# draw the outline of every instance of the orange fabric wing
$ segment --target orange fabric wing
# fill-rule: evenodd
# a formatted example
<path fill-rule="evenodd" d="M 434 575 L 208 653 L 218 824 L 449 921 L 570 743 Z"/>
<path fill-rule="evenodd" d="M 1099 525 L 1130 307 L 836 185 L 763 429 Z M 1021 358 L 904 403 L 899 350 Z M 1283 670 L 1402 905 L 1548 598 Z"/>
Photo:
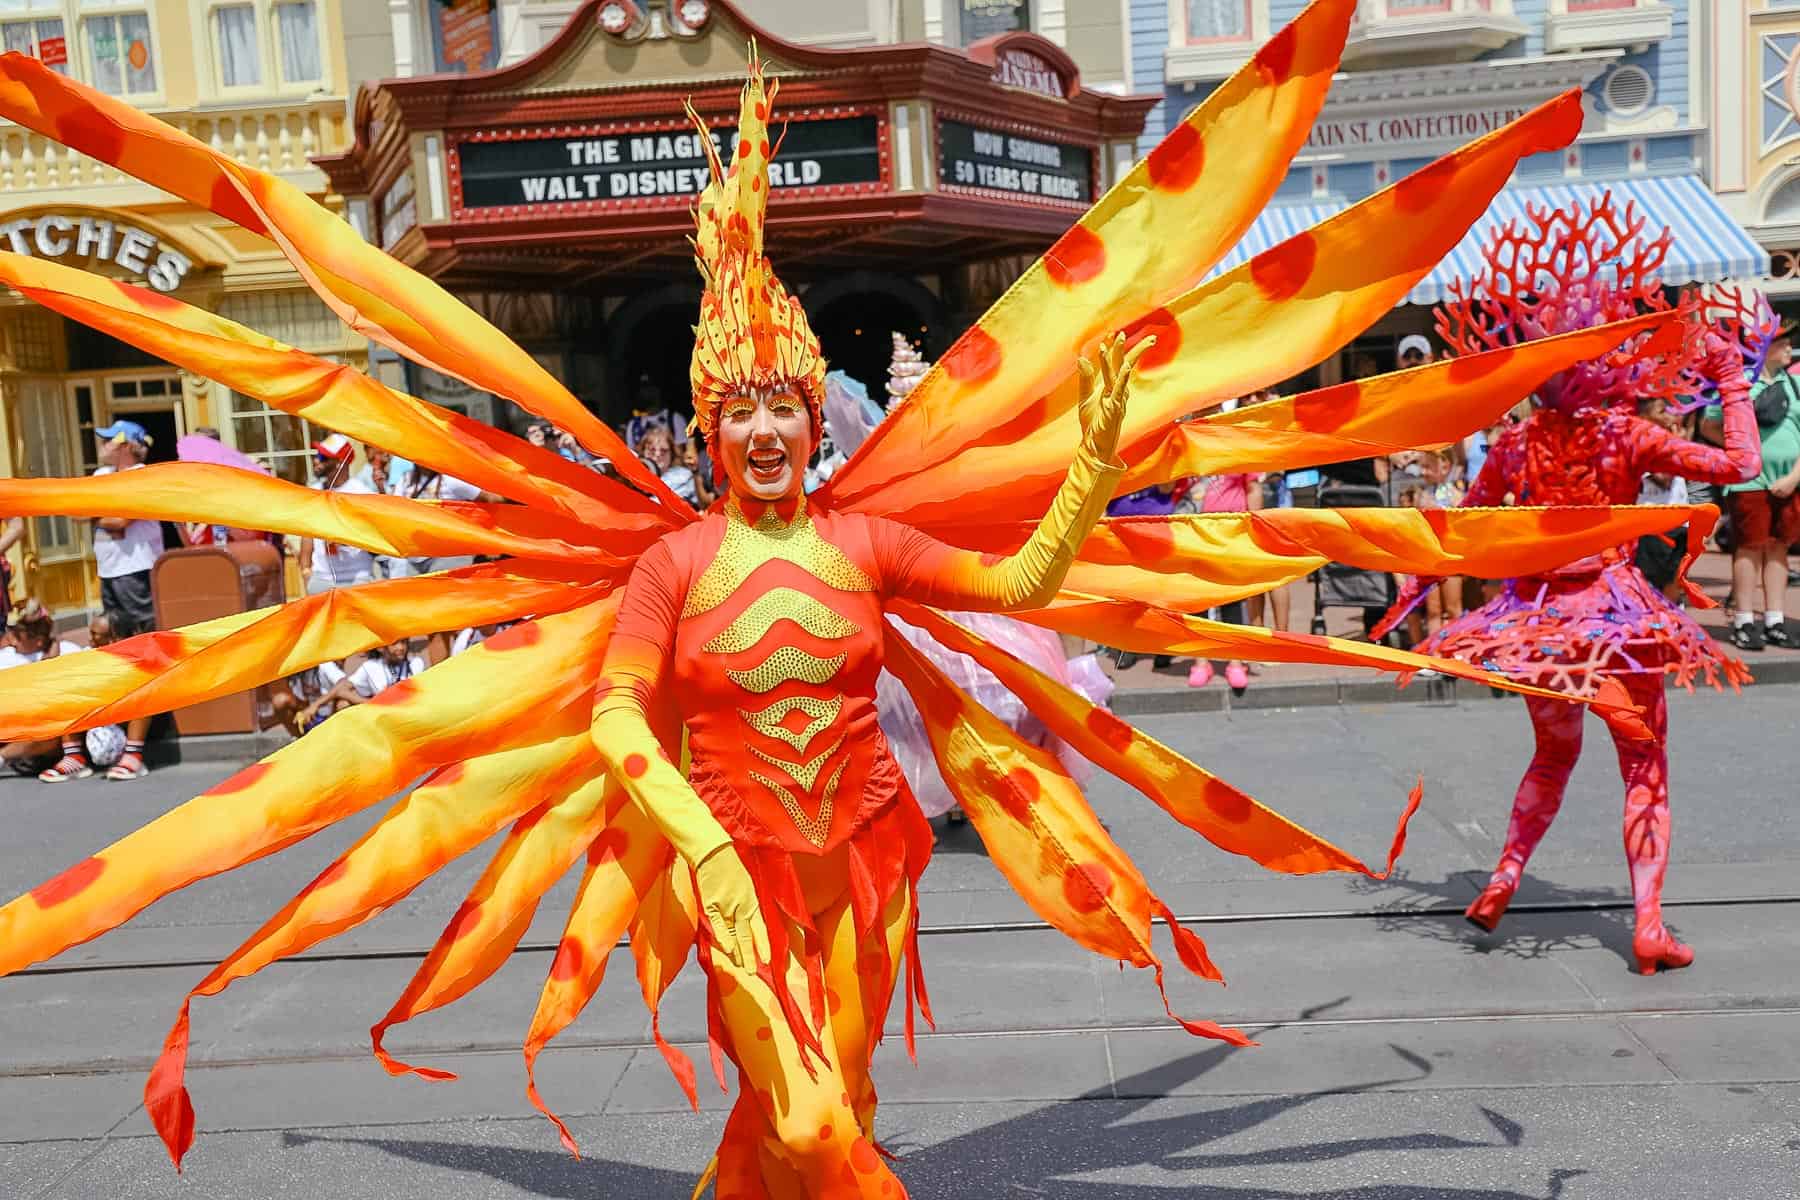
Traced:
<path fill-rule="evenodd" d="M 1401 815 L 1385 867 L 1378 872 L 1356 857 L 1294 823 L 1063 685 L 934 610 L 908 605 L 899 610 L 905 619 L 918 625 L 949 649 L 969 656 L 999 679 L 1049 730 L 1097 766 L 1141 791 L 1178 821 L 1226 852 L 1244 856 L 1269 869 L 1294 874 L 1343 870 L 1386 879 L 1404 843 L 1406 824 L 1418 802 L 1417 793 Z"/>
<path fill-rule="evenodd" d="M 548 1042 L 575 1020 L 599 987 L 612 952 L 638 912 L 641 904 L 667 872 L 675 853 L 648 817 L 634 804 L 625 804 L 612 816 L 602 834 L 589 846 L 587 866 L 524 1043 L 528 1099 L 556 1126 L 562 1145 L 577 1158 L 580 1154 L 570 1131 L 542 1100 L 535 1077 L 536 1060 Z"/>
<path fill-rule="evenodd" d="M 1185 967 L 1214 982 L 1222 979 L 1200 939 L 1182 926 L 1100 824 L 1076 785 L 1053 755 L 1020 739 L 1010 728 L 963 693 L 889 625 L 886 632 L 886 666 L 908 687 L 926 727 L 941 774 L 988 849 L 991 860 L 1022 898 L 1051 925 L 1094 953 L 1154 970 L 1159 992 L 1163 986 L 1163 965 L 1150 944 L 1154 916 L 1166 919 Z M 1191 1033 L 1245 1046 L 1250 1040 L 1238 1030 L 1169 1013 Z"/>
<path fill-rule="evenodd" d="M 1070 352 L 1144 315 L 1197 283 L 1246 232 L 1283 179 L 1293 155 L 1303 146 L 1329 87 L 1356 6 L 1353 0 L 1316 0 L 1180 122 L 1146 158 L 1131 169 L 950 348 L 891 418 L 880 425 L 826 486 L 820 502 L 858 508 L 876 489 L 952 457 L 972 444 L 1004 446 L 1041 425 L 1052 413 L 1040 399 L 1073 382 L 1077 368 Z"/>
<path fill-rule="evenodd" d="M 593 601 L 611 590 L 612 580 L 595 577 L 594 568 L 511 561 L 456 569 L 439 576 L 413 577 L 333 590 L 282 605 L 224 617 L 177 629 L 142 634 L 81 654 L 64 655 L 0 671 L 0 741 L 33 740 L 168 711 L 253 687 L 399 639 L 559 612 Z"/>
<path fill-rule="evenodd" d="M 586 753 L 585 710 L 566 708 L 544 728 L 544 741 L 440 768 L 393 806 L 380 822 L 340 856 L 186 996 L 145 1088 L 145 1108 L 178 1169 L 195 1138 L 195 1111 L 184 1083 L 193 997 L 219 994 L 233 982 L 364 922 L 411 892 L 427 875 L 479 844 L 504 824 L 539 803 L 547 787 L 566 772 L 570 760 Z"/>
<path fill-rule="evenodd" d="M 588 449 L 611 458 L 624 476 L 690 519 L 693 512 L 532 356 L 434 282 L 367 243 L 353 228 L 285 180 L 244 165 L 128 104 L 53 71 L 29 56 L 0 54 L 0 115 L 272 240 L 321 299 L 351 328 L 428 366 L 508 399 L 572 432 Z"/>

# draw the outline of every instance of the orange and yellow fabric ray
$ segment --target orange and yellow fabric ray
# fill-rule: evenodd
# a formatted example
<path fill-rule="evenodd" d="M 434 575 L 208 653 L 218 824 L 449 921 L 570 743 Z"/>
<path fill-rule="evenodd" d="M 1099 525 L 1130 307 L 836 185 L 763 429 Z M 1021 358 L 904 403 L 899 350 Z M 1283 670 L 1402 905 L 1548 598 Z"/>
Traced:
<path fill-rule="evenodd" d="M 1265 662 L 1293 662 L 1360 667 L 1400 673 L 1405 678 L 1426 669 L 1517 693 L 1587 704 L 1613 727 L 1644 738 L 1650 736 L 1623 687 L 1609 677 L 1592 697 L 1575 697 L 1535 687 L 1454 659 L 1432 657 L 1379 645 L 1331 637 L 1217 622 L 1136 601 L 1084 595 L 1065 590 L 1051 606 L 1019 615 L 1021 620 L 1135 653 L 1183 655 Z"/>
<path fill-rule="evenodd" d="M 926 726 L 941 773 L 986 847 L 993 862 L 1017 892 L 1044 920 L 1087 949 L 1132 965 L 1153 967 L 1160 991 L 1164 969 L 1150 942 L 1154 915 L 1166 919 L 1184 965 L 1207 980 L 1223 981 L 1200 939 L 1185 928 L 1150 889 L 1138 869 L 1106 833 L 1076 784 L 1053 755 L 1027 742 L 968 696 L 889 626 L 884 664 L 906 685 Z M 1169 1013 L 1191 1033 L 1240 1045 L 1251 1044 L 1240 1031 L 1210 1022 L 1178 1017 Z"/>
<path fill-rule="evenodd" d="M 636 805 L 624 805 L 609 820 L 605 829 L 588 847 L 586 868 L 523 1045 L 528 1100 L 554 1124 L 564 1147 L 579 1158 L 578 1148 L 566 1125 L 549 1109 L 538 1089 L 535 1073 L 536 1060 L 547 1043 L 576 1019 L 600 985 L 612 950 L 635 919 L 641 903 L 665 878 L 675 851 Z"/>
<path fill-rule="evenodd" d="M 49 260 L 0 252 L 0 279 L 34 301 L 277 410 L 379 446 L 407 446 L 409 459 L 524 504 L 532 504 L 626 534 L 651 534 L 677 525 L 664 507 L 640 493 L 487 424 L 393 390 L 349 366 L 302 352 L 239 324 L 166 295 L 124 281 L 108 279 Z M 641 548 L 643 538 L 619 544 Z"/>
<path fill-rule="evenodd" d="M 572 432 L 587 449 L 612 459 L 625 478 L 689 518 L 692 511 L 533 357 L 433 281 L 389 257 L 291 183 L 241 163 L 124 102 L 49 69 L 30 56 L 10 52 L 0 56 L 0 115 L 274 241 L 319 297 L 351 328 L 425 365 L 510 400 Z"/>
<path fill-rule="evenodd" d="M 562 612 L 597 599 L 615 586 L 610 578 L 595 579 L 594 568 L 512 561 L 456 569 L 439 575 L 383 581 L 365 587 L 336 589 L 285 604 L 219 618 L 174 630 L 149 632 L 99 648 L 96 652 L 58 656 L 0 672 L 0 741 L 33 740 L 169 711 L 250 688 L 399 639 Z"/>
<path fill-rule="evenodd" d="M 1134 447 L 1124 487 L 1127 491 L 1186 476 L 1297 469 L 1409 449 L 1452 444 L 1473 431 L 1491 425 L 1546 378 L 1575 363 L 1599 356 L 1648 331 L 1680 328 L 1664 314 L 1656 314 L 1382 375 L 1270 400 L 1173 424 L 1158 437 Z"/>
<path fill-rule="evenodd" d="M 653 1039 L 692 1107 L 698 1109 L 696 1073 L 690 1058 L 665 1040 L 660 1027 L 660 1002 L 688 959 L 696 940 L 699 919 L 698 902 L 691 867 L 677 855 L 671 854 L 668 866 L 656 876 L 629 923 L 629 941 L 644 1002 L 651 1014 Z"/>
<path fill-rule="evenodd" d="M 609 597 L 569 612 L 522 624 L 329 720 L 316 730 L 113 843 L 0 909 L 0 976 L 22 969 L 114 928 L 170 891 L 278 851 L 400 789 L 424 772 L 468 757 L 472 745 L 490 753 L 506 748 L 511 738 L 528 738 L 537 718 L 590 695 L 599 651 L 609 633 L 617 599 Z M 497 670 L 509 680 L 505 689 L 486 686 Z"/>
<path fill-rule="evenodd" d="M 432 1080 L 454 1079 L 454 1073 L 400 1063 L 385 1050 L 383 1040 L 389 1028 L 457 1000 L 492 975 L 511 954 L 530 923 L 543 894 L 581 857 L 627 800 L 624 791 L 601 770 L 590 739 L 582 748 L 565 742 L 567 755 L 555 779 L 547 782 L 548 797 L 519 818 L 394 1005 L 370 1030 L 373 1054 L 391 1075 L 413 1073 Z"/>
<path fill-rule="evenodd" d="M 403 798 L 375 825 L 187 994 L 145 1087 L 145 1108 L 178 1168 L 194 1137 L 194 1109 L 184 1084 L 192 998 L 219 994 L 234 982 L 356 926 L 404 897 L 445 863 L 475 847 L 510 820 L 539 804 L 545 793 L 567 774 L 569 764 L 592 753 L 585 735 L 586 713 L 579 706 L 569 707 L 541 727 L 542 741 L 457 762 L 436 770 Z"/>
<path fill-rule="evenodd" d="M 1111 314 L 1138 336 L 1156 336 L 1156 345 L 1139 360 L 1122 445 L 1127 462 L 1156 449 L 1170 424 L 1197 410 L 1291 377 L 1345 344 L 1387 312 L 1454 246 L 1504 185 L 1521 158 L 1569 143 L 1581 127 L 1580 93 L 1571 91 L 1146 315 L 1123 309 Z M 1033 511 L 1056 484 L 1079 440 L 1075 413 L 1077 383 L 1069 373 L 1032 403 L 1019 397 L 1020 414 L 995 417 L 994 436 L 946 458 L 925 459 L 926 468 L 880 479 L 854 459 L 832 477 L 853 508 L 927 524 L 969 503 L 1009 517 Z M 960 397 L 945 394 L 942 422 L 969 420 Z M 1036 316 L 1042 326 L 1060 328 L 1051 309 Z M 894 420 L 902 420 L 914 401 L 908 400 Z"/>
<path fill-rule="evenodd" d="M 150 465 L 130 472 L 69 479 L 0 479 L 0 511 L 25 516 L 107 517 L 212 523 L 326 540 L 392 556 L 516 555 L 523 558 L 617 567 L 624 561 L 594 543 L 595 530 L 558 514 L 524 506 L 474 503 L 428 503 L 397 496 L 320 491 L 233 467 L 181 462 Z"/>
<path fill-rule="evenodd" d="M 1039 427 L 1048 413 L 1039 399 L 1074 383 L 1075 367 L 1069 349 L 1084 346 L 1190 288 L 1235 245 L 1276 190 L 1323 104 L 1356 5 L 1353 0 L 1317 0 L 1178 124 L 1151 154 L 1132 168 L 936 362 L 900 409 L 874 432 L 821 492 L 822 503 L 879 512 L 870 497 L 880 486 L 951 459 L 970 444 L 1004 445 Z"/>
<path fill-rule="evenodd" d="M 1246 857 L 1269 869 L 1294 875 L 1343 870 L 1385 879 L 1401 849 L 1410 808 L 1402 815 L 1385 865 L 1379 872 L 1344 850 L 1292 822 L 1084 697 L 934 610 L 907 605 L 899 615 L 922 628 L 948 648 L 970 656 L 1024 702 L 1046 727 L 1090 762 L 1136 788 L 1181 823 L 1226 852 Z"/>
<path fill-rule="evenodd" d="M 1648 535 L 1663 534 L 1696 521 L 1709 530 L 1717 515 L 1710 506 L 1643 506 L 1608 508 L 1266 509 L 1253 512 L 1107 518 L 1086 539 L 1064 583 L 1067 590 L 1141 601 L 1180 611 L 1195 611 L 1267 592 L 1333 561 L 1371 570 L 1424 575 L 1462 574 L 1495 580 L 1537 573 Z M 1012 553 L 1032 531 L 1028 523 L 965 524 L 935 527 L 933 533 L 959 546 L 996 554 Z"/>

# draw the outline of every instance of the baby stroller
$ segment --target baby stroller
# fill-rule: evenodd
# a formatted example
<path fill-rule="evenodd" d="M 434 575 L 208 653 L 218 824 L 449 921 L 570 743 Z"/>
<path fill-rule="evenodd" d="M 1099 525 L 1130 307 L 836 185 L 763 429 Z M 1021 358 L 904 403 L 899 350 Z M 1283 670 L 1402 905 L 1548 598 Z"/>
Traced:
<path fill-rule="evenodd" d="M 1363 611 L 1365 632 L 1378 622 L 1395 599 L 1393 581 L 1388 572 L 1356 568 L 1332 561 L 1311 574 L 1315 592 L 1311 632 L 1322 636 L 1326 630 L 1325 611 L 1328 606 L 1357 608 Z M 1385 507 L 1388 501 L 1381 486 L 1347 483 L 1325 478 L 1318 491 L 1318 507 L 1326 508 Z"/>

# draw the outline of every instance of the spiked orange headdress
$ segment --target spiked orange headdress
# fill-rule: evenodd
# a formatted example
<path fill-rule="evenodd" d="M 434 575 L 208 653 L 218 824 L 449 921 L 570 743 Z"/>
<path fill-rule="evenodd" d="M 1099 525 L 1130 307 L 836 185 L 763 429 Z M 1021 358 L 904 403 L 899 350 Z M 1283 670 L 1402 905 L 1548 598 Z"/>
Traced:
<path fill-rule="evenodd" d="M 772 152 L 767 126 L 778 85 L 764 80 L 763 67 L 753 52 L 740 106 L 735 151 L 729 171 L 723 168 L 706 126 L 689 106 L 688 113 L 702 135 L 712 178 L 697 200 L 694 248 L 704 287 L 690 375 L 695 426 L 709 439 L 715 430 L 721 400 L 746 388 L 791 385 L 807 399 L 817 436 L 824 391 L 825 361 L 800 303 L 781 285 L 763 252 L 763 234 Z"/>

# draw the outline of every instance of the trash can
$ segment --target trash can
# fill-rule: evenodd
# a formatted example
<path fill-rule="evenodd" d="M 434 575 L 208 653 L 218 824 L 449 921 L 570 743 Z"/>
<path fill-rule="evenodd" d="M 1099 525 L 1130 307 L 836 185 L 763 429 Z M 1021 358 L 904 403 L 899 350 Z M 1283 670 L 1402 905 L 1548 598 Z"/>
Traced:
<path fill-rule="evenodd" d="M 186 548 L 166 552 L 152 569 L 153 599 L 158 628 L 166 630 L 281 603 L 285 598 L 282 557 L 275 545 L 264 539 L 227 542 L 222 545 Z M 256 733 L 276 723 L 267 685 L 249 691 L 220 697 L 178 710 L 173 715 L 178 732 L 185 736 L 230 733 Z"/>

